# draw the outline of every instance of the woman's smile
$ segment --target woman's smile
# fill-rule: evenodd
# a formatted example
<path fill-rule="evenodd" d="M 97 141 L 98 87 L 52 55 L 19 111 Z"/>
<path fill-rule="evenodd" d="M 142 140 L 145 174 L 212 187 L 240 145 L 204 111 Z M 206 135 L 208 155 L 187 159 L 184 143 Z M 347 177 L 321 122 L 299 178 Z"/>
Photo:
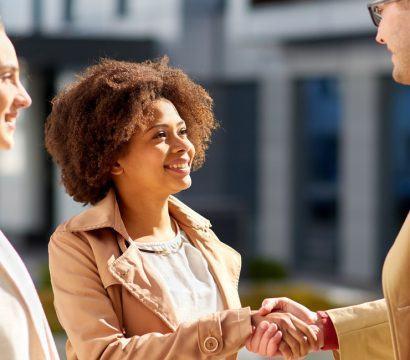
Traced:
<path fill-rule="evenodd" d="M 174 173 L 185 176 L 190 174 L 191 167 L 190 165 L 190 161 L 187 159 L 178 159 L 164 166 L 165 169 Z"/>

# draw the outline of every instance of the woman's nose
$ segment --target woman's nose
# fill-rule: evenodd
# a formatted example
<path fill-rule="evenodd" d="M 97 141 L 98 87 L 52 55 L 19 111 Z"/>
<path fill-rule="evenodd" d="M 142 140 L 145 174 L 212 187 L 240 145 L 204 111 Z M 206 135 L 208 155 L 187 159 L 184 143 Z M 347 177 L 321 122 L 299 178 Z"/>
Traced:
<path fill-rule="evenodd" d="M 190 147 L 190 143 L 188 139 L 179 137 L 180 136 L 176 136 L 174 139 L 173 144 L 173 148 L 174 152 L 186 152 L 188 151 Z"/>
<path fill-rule="evenodd" d="M 32 100 L 30 96 L 27 91 L 21 83 L 19 85 L 19 90 L 15 100 L 16 104 L 15 103 L 16 107 L 21 108 L 27 108 L 31 106 L 32 102 Z"/>

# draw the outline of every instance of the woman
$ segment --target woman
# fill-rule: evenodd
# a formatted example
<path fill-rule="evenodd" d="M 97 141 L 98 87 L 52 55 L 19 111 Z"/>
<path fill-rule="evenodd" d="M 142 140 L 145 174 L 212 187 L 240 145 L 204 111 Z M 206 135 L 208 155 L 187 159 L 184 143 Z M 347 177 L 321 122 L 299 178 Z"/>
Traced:
<path fill-rule="evenodd" d="M 90 68 L 73 84 L 56 96 L 46 127 L 46 147 L 61 169 L 63 183 L 67 191 L 76 201 L 94 206 L 56 228 L 49 245 L 51 276 L 58 316 L 68 335 L 67 359 L 178 359 L 233 358 L 252 333 L 252 328 L 263 321 L 276 322 L 285 330 L 289 353 L 302 355 L 316 339 L 312 329 L 297 318 L 284 314 L 271 314 L 265 319 L 241 307 L 237 291 L 240 268 L 240 255 L 219 241 L 210 228 L 210 222 L 171 196 L 191 186 L 190 170 L 202 166 L 212 131 L 216 128 L 211 99 L 203 88 L 191 81 L 182 71 L 169 67 L 165 58 L 159 62 L 131 63 L 106 60 Z M 264 334 L 263 347 L 275 353 L 282 334 L 273 323 Z"/>
<path fill-rule="evenodd" d="M 0 230 L 0 358 L 6 360 L 39 360 L 58 359 L 57 351 L 46 319 L 33 283 L 23 262 L 12 246 Z M 13 46 L 6 34 L 3 26 L 0 22 L 0 150 L 10 150 L 14 144 L 14 136 L 19 109 L 30 107 L 31 101 L 30 97 L 19 80 L 19 67 L 17 57 Z"/>

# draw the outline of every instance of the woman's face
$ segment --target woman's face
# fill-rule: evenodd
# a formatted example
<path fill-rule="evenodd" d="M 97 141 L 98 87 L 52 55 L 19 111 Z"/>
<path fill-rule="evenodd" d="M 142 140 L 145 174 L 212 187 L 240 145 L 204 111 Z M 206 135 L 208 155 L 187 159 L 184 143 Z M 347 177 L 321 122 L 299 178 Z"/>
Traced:
<path fill-rule="evenodd" d="M 0 30 L 0 149 L 5 150 L 10 149 L 14 144 L 14 134 L 16 127 L 16 122 L 19 109 L 29 107 L 31 104 L 31 99 L 21 83 L 19 77 L 19 69 L 17 57 L 13 45 L 5 33 L 6 32 Z"/>
<path fill-rule="evenodd" d="M 131 138 L 127 153 L 118 160 L 117 166 L 113 168 L 114 181 L 118 180 L 123 187 L 131 187 L 140 192 L 146 192 L 152 195 L 166 196 L 177 193 L 190 187 L 191 183 L 190 171 L 195 152 L 194 146 L 188 139 L 186 125 L 173 104 L 165 99 L 160 99 L 154 102 L 154 120 Z"/>

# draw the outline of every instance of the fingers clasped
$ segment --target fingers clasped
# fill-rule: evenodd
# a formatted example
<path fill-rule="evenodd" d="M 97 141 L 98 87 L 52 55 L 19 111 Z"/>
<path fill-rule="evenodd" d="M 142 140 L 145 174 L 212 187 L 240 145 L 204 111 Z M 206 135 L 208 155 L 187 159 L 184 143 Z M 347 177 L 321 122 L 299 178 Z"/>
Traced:
<path fill-rule="evenodd" d="M 254 330 L 252 335 L 248 340 L 246 346 L 249 351 L 256 353 L 262 356 L 268 356 L 281 355 L 287 360 L 292 360 L 301 358 L 307 355 L 309 352 L 318 350 L 318 340 L 317 331 L 314 323 L 316 314 L 303 306 L 286 298 L 281 298 L 277 299 L 266 299 L 257 313 L 253 315 L 253 320 Z"/>
<path fill-rule="evenodd" d="M 252 336 L 247 340 L 246 346 L 249 351 L 256 353 L 262 356 L 273 356 L 278 353 L 279 346 L 281 342 L 282 338 L 282 331 L 278 330 L 278 326 L 274 323 L 270 323 L 267 321 L 262 321 L 255 329 Z"/>

